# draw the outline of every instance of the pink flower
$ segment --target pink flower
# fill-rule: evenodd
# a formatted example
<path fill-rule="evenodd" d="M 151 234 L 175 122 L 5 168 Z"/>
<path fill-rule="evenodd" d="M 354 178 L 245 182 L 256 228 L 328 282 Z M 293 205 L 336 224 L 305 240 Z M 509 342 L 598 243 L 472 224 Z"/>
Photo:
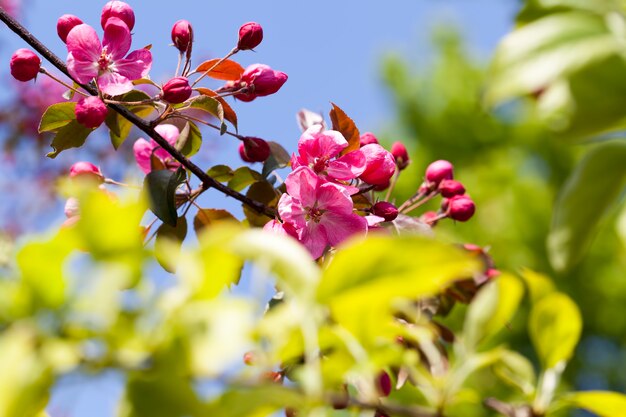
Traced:
<path fill-rule="evenodd" d="M 168 152 L 163 149 L 152 139 L 148 142 L 146 139 L 140 138 L 133 144 L 133 149 L 136 161 L 141 170 L 148 175 L 153 169 L 153 165 L 152 156 L 162 164 L 165 169 L 176 170 L 180 165 Z M 174 147 L 180 134 L 179 130 L 176 126 L 168 124 L 156 126 L 155 130 Z"/>
<path fill-rule="evenodd" d="M 298 239 L 298 235 L 295 229 L 292 224 L 288 223 L 282 223 L 274 219 L 265 224 L 263 228 L 264 231 L 283 236 L 289 236 L 293 238 Z"/>
<path fill-rule="evenodd" d="M 186 20 L 179 20 L 173 25 L 171 33 L 171 38 L 173 42 L 175 47 L 182 53 L 186 52 L 193 41 L 193 30 L 191 24 Z"/>
<path fill-rule="evenodd" d="M 392 154 L 381 146 L 377 144 L 369 144 L 361 147 L 361 152 L 365 155 L 366 161 L 366 168 L 360 176 L 360 179 L 371 185 L 383 185 L 388 184 L 396 169 L 396 163 Z"/>
<path fill-rule="evenodd" d="M 283 72 L 275 70 L 264 64 L 254 64 L 247 67 L 239 80 L 233 83 L 228 87 L 237 89 L 244 87 L 248 87 L 249 91 L 246 93 L 235 94 L 235 98 L 247 102 L 251 101 L 260 96 L 267 96 L 276 93 L 288 79 L 288 75 Z"/>
<path fill-rule="evenodd" d="M 237 48 L 240 50 L 249 50 L 253 49 L 261 43 L 263 39 L 263 31 L 262 26 L 255 22 L 248 22 L 241 26 L 239 30 L 239 38 Z"/>
<path fill-rule="evenodd" d="M 108 111 L 106 104 L 98 97 L 94 96 L 80 98 L 76 105 L 75 110 L 76 121 L 88 128 L 97 128 L 105 121 Z"/>
<path fill-rule="evenodd" d="M 307 129 L 300 138 L 298 144 L 298 157 L 294 154 L 291 161 L 292 167 L 294 169 L 301 166 L 306 166 L 310 168 L 317 174 L 328 177 L 329 180 L 344 181 L 348 181 L 356 178 L 364 172 L 366 160 L 364 154 L 359 150 L 352 151 L 342 156 L 338 156 L 348 145 L 347 141 L 340 132 L 332 130 L 323 130 L 323 126 L 316 124 Z"/>
<path fill-rule="evenodd" d="M 66 40 L 68 51 L 67 66 L 70 73 L 78 82 L 86 84 L 96 77 L 100 91 L 113 96 L 123 94 L 134 89 L 131 81 L 147 76 L 152 63 L 152 53 L 146 49 L 135 50 L 125 57 L 130 48 L 131 42 L 131 35 L 128 27 L 123 21 L 116 17 L 111 17 L 106 22 L 103 40 L 101 44 L 95 29 L 85 24 L 76 25 L 69 33 Z"/>
<path fill-rule="evenodd" d="M 278 205 L 279 214 L 284 222 L 292 225 L 297 231 L 299 240 L 311 253 L 314 258 L 320 257 L 328 246 L 336 246 L 352 235 L 367 232 L 367 220 L 353 212 L 353 203 L 347 191 L 341 186 L 324 180 L 318 176 L 309 167 L 301 166 L 288 175 L 285 181 L 287 193 L 282 195 Z"/>

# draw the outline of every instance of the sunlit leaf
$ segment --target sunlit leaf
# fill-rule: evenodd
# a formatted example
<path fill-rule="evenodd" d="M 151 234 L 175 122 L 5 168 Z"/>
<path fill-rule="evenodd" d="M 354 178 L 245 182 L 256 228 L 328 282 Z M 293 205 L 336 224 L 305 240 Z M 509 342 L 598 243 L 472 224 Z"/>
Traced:
<path fill-rule="evenodd" d="M 336 104 L 332 103 L 333 108 L 330 113 L 330 117 L 332 122 L 332 129 L 340 132 L 348 142 L 348 147 L 343 149 L 342 154 L 345 154 L 351 151 L 359 149 L 360 145 L 360 133 L 353 120 L 339 107 Z"/>
<path fill-rule="evenodd" d="M 537 353 L 545 369 L 553 368 L 563 362 L 567 362 L 573 354 L 580 337 L 582 329 L 582 318 L 579 310 L 575 303 L 564 294 L 555 292 L 544 297 L 532 308 L 529 319 L 529 335 Z"/>
<path fill-rule="evenodd" d="M 51 146 L 54 150 L 45 155 L 50 158 L 54 158 L 62 151 L 72 148 L 78 148 L 84 145 L 87 138 L 93 130 L 82 125 L 75 120 L 73 120 L 58 130 L 52 141 Z"/>
<path fill-rule="evenodd" d="M 216 165 L 208 169 L 207 174 L 217 181 L 220 182 L 227 182 L 231 180 L 234 176 L 234 172 L 231 168 L 226 165 Z"/>
<path fill-rule="evenodd" d="M 521 275 L 525 283 L 532 302 L 535 303 L 545 296 L 555 291 L 555 286 L 549 277 L 529 269 L 523 269 Z"/>
<path fill-rule="evenodd" d="M 557 270 L 566 270 L 576 264 L 583 255 L 600 222 L 609 208 L 614 205 L 626 185 L 626 140 L 606 142 L 596 146 L 585 157 L 578 166 L 563 188 L 555 209 L 552 228 L 548 240 L 548 246 L 551 262 Z"/>
<path fill-rule="evenodd" d="M 216 92 L 207 88 L 197 88 L 197 91 L 201 94 L 214 98 L 219 101 L 222 106 L 223 112 L 223 118 L 228 121 L 234 126 L 236 131 L 238 130 L 238 121 L 236 112 L 234 110 L 226 100 L 218 95 Z"/>
<path fill-rule="evenodd" d="M 189 107 L 193 109 L 201 110 L 210 114 L 217 118 L 221 122 L 223 123 L 224 117 L 224 111 L 220 101 L 215 98 L 204 95 L 197 96 L 190 102 Z"/>
<path fill-rule="evenodd" d="M 144 189 L 149 197 L 150 207 L 154 214 L 165 223 L 171 226 L 176 226 L 177 216 L 177 208 L 175 198 L 176 188 L 186 180 L 185 170 L 180 169 L 176 171 L 164 170 L 152 171 L 144 178 Z"/>
<path fill-rule="evenodd" d="M 210 71 L 208 74 L 211 78 L 229 81 L 235 81 L 239 79 L 244 72 L 244 68 L 239 64 L 234 61 L 226 59 Z M 214 66 L 221 59 L 211 59 L 200 64 L 194 72 L 205 72 Z"/>
<path fill-rule="evenodd" d="M 193 156 L 200 150 L 202 143 L 202 136 L 200 131 L 198 127 L 195 123 L 191 122 L 187 122 L 184 127 L 181 131 L 176 143 L 176 147 L 184 156 L 189 157 Z"/>
<path fill-rule="evenodd" d="M 279 196 L 273 186 L 268 181 L 259 181 L 252 184 L 246 193 L 247 197 L 264 205 L 271 208 L 276 206 L 279 200 Z M 264 226 L 268 221 L 273 220 L 266 215 L 260 213 L 246 205 L 243 205 L 244 214 L 250 225 L 260 227 Z"/>
<path fill-rule="evenodd" d="M 181 246 L 187 234 L 187 222 L 185 217 L 180 217 L 176 222 L 176 227 L 165 223 L 162 224 L 157 231 L 155 242 L 155 256 L 160 265 L 168 272 L 175 272 L 179 255 L 181 248 Z"/>
<path fill-rule="evenodd" d="M 68 124 L 76 118 L 75 113 L 76 102 L 62 102 L 54 104 L 47 108 L 43 115 L 39 124 L 38 132 L 54 131 Z"/>
<path fill-rule="evenodd" d="M 208 407 L 207 415 L 218 415 L 228 409 L 228 417 L 266 417 L 274 414 L 281 409 L 287 407 L 297 407 L 305 404 L 305 400 L 301 393 L 291 388 L 274 384 L 249 388 L 233 388 L 211 402 Z"/>
<path fill-rule="evenodd" d="M 130 133 L 133 126 L 133 124 L 116 112 L 112 110 L 110 110 L 107 115 L 105 122 L 110 131 L 109 134 L 111 142 L 115 149 L 118 149 Z M 151 105 L 145 104 L 147 105 L 131 105 L 125 106 L 131 111 L 140 118 L 144 118 L 150 115 L 155 109 Z M 134 90 L 120 97 L 120 101 L 134 102 L 146 100 L 150 98 L 148 94 L 139 90 Z"/>
<path fill-rule="evenodd" d="M 239 222 L 231 213 L 226 210 L 220 209 L 199 209 L 194 219 L 193 224 L 196 233 L 200 233 L 203 229 L 217 222 L 229 221 L 234 222 Z"/>
<path fill-rule="evenodd" d="M 508 384 L 519 389 L 523 393 L 529 397 L 534 393 L 537 379 L 533 365 L 527 358 L 516 352 L 512 351 L 503 351 L 499 361 L 494 366 L 494 371 L 498 377 Z"/>
<path fill-rule="evenodd" d="M 249 168 L 244 166 L 237 169 L 233 172 L 233 176 L 228 182 L 228 187 L 236 191 L 241 191 L 249 186 L 254 183 L 262 179 L 261 174 Z"/>
<path fill-rule="evenodd" d="M 560 401 L 570 406 L 584 409 L 593 413 L 600 417 L 613 417 L 622 416 L 626 410 L 626 395 L 621 393 L 604 391 L 587 391 L 583 392 L 575 392 L 565 395 Z"/>

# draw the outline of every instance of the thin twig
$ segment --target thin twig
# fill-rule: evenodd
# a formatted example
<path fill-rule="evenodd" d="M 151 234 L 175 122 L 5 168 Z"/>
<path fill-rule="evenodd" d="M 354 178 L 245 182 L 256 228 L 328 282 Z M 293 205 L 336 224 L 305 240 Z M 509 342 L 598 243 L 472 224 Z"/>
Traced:
<path fill-rule="evenodd" d="M 222 193 L 235 199 L 248 206 L 259 213 L 264 214 L 271 218 L 275 217 L 274 211 L 265 205 L 246 196 L 220 183 L 210 176 L 203 170 L 188 159 L 168 142 L 147 122 L 126 108 L 121 105 L 115 104 L 109 104 L 108 106 L 149 136 L 175 159 L 202 181 L 204 189 L 214 188 Z M 90 94 L 95 96 L 99 95 L 97 89 L 92 85 L 86 85 L 79 83 L 70 75 L 64 62 L 59 58 L 27 30 L 24 26 L 7 14 L 4 8 L 0 7 L 0 20 L 58 69 L 88 92 Z"/>

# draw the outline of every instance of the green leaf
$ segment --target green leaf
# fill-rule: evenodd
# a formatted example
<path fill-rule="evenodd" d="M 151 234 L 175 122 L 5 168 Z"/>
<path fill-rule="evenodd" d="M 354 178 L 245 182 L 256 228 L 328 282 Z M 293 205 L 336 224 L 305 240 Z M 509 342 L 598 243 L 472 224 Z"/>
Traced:
<path fill-rule="evenodd" d="M 570 359 L 579 340 L 582 329 L 582 320 L 580 312 L 575 303 L 564 294 L 555 292 L 543 297 L 531 310 L 529 320 L 529 335 L 542 364 L 545 369 L 553 368 Z"/>
<path fill-rule="evenodd" d="M 78 148 L 82 146 L 93 129 L 88 128 L 79 123 L 75 119 L 61 128 L 56 134 L 52 141 L 51 146 L 54 150 L 46 155 L 48 157 L 53 159 L 62 151 L 72 148 Z"/>
<path fill-rule="evenodd" d="M 189 107 L 194 109 L 198 109 L 208 113 L 216 117 L 223 125 L 224 121 L 224 111 L 222 106 L 220 102 L 215 98 L 204 95 L 199 95 L 194 98 L 190 103 Z"/>
<path fill-rule="evenodd" d="M 262 175 L 256 171 L 244 166 L 237 169 L 233 172 L 233 176 L 228 182 L 228 187 L 236 191 L 241 191 L 256 182 L 263 179 Z"/>
<path fill-rule="evenodd" d="M 513 276 L 505 274 L 485 285 L 479 292 L 476 297 L 470 305 L 466 317 L 463 332 L 465 345 L 472 351 L 482 342 L 488 339 L 504 328 L 517 310 L 520 301 L 524 291 L 523 286 L 519 280 Z"/>
<path fill-rule="evenodd" d="M 626 185 L 626 140 L 606 142 L 596 146 L 590 151 L 577 167 L 562 189 L 554 212 L 552 229 L 548 238 L 548 248 L 551 262 L 555 269 L 563 271 L 569 269 L 581 259 L 600 222 L 609 209 L 614 205 Z"/>
<path fill-rule="evenodd" d="M 529 398 L 530 398 L 535 391 L 535 386 L 537 379 L 533 365 L 527 358 L 516 352 L 506 350 L 501 353 L 500 361 L 493 365 L 494 371 L 497 376 L 505 382 L 510 385 L 517 388 Z"/>
<path fill-rule="evenodd" d="M 593 413 L 601 417 L 615 417 L 624 415 L 626 408 L 626 395 L 617 392 L 599 391 L 587 391 L 583 392 L 575 392 L 565 395 L 560 401 L 570 406 L 584 409 Z"/>
<path fill-rule="evenodd" d="M 290 407 L 294 408 L 304 405 L 306 401 L 302 394 L 294 389 L 274 384 L 247 388 L 241 388 L 233 387 L 209 404 L 206 416 L 217 416 L 222 415 L 226 412 L 229 417 L 259 417 L 275 415 L 277 411 L 286 407 Z"/>
<path fill-rule="evenodd" d="M 574 11 L 549 15 L 515 30 L 504 38 L 498 47 L 490 69 L 491 75 L 486 97 L 488 103 L 495 104 L 520 95 L 526 95 L 546 88 L 559 79 L 570 75 L 606 58 L 621 54 L 622 47 L 620 42 L 607 26 L 606 20 L 601 16 Z"/>
<path fill-rule="evenodd" d="M 180 252 L 182 244 L 187 234 L 187 222 L 185 217 L 179 217 L 174 226 L 164 223 L 157 230 L 155 242 L 155 257 L 159 264 L 167 271 L 172 273 L 175 272 L 178 262 L 178 256 Z"/>
<path fill-rule="evenodd" d="M 217 222 L 230 221 L 234 222 L 239 223 L 239 222 L 231 213 L 226 210 L 220 209 L 199 209 L 194 219 L 193 225 L 196 233 L 200 233 L 203 229 Z"/>
<path fill-rule="evenodd" d="M 263 204 L 268 207 L 274 207 L 278 204 L 279 196 L 273 186 L 268 181 L 262 180 L 264 181 L 259 181 L 252 184 L 246 193 L 246 197 Z M 250 225 L 260 227 L 264 226 L 268 221 L 273 220 L 264 214 L 259 213 L 253 209 L 246 205 L 243 205 L 244 214 Z"/>
<path fill-rule="evenodd" d="M 75 120 L 75 112 L 76 102 L 63 102 L 54 104 L 48 107 L 42 116 L 38 129 L 40 133 L 50 131 L 54 131 L 66 125 Z"/>
<path fill-rule="evenodd" d="M 202 135 L 197 125 L 192 122 L 188 122 L 183 129 L 180 134 L 176 144 L 176 149 L 180 150 L 181 153 L 187 157 L 190 157 L 194 155 L 200 150 L 202 143 Z"/>
<path fill-rule="evenodd" d="M 133 126 L 133 124 L 116 112 L 110 111 L 107 116 L 105 122 L 110 131 L 109 133 L 111 142 L 115 149 L 118 149 L 130 133 Z M 120 101 L 126 101 L 128 102 L 145 100 L 151 98 L 148 94 L 139 90 L 134 90 L 120 97 Z M 135 106 L 125 106 L 131 111 L 140 118 L 145 118 L 148 116 L 155 110 L 153 106 L 149 105 L 137 105 Z"/>
<path fill-rule="evenodd" d="M 290 164 L 290 156 L 288 152 L 279 144 L 272 141 L 267 141 L 271 152 L 269 158 L 264 162 L 262 172 L 263 177 L 267 178 L 274 170 L 286 167 Z"/>
<path fill-rule="evenodd" d="M 231 168 L 226 165 L 215 165 L 207 171 L 207 174 L 217 181 L 222 182 L 227 182 L 231 180 L 234 176 L 234 172 Z"/>
<path fill-rule="evenodd" d="M 185 181 L 186 177 L 185 171 L 180 168 L 175 172 L 167 170 L 152 171 L 144 178 L 144 188 L 149 198 L 150 204 L 150 208 L 157 217 L 170 226 L 175 227 L 177 223 L 177 208 L 175 198 L 176 188 Z"/>

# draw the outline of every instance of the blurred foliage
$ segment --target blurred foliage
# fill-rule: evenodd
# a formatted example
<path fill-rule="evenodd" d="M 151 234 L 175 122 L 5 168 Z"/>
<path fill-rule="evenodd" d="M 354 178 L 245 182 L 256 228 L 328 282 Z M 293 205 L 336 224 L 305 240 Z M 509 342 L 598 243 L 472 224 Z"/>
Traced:
<path fill-rule="evenodd" d="M 626 351 L 626 320 L 621 312 L 626 302 L 626 247 L 614 222 L 619 214 L 614 202 L 619 195 L 621 177 L 626 161 L 614 154 L 615 164 L 598 161 L 597 173 L 612 190 L 612 198 L 602 194 L 601 203 L 594 192 L 600 184 L 592 178 L 585 180 L 581 187 L 586 193 L 577 192 L 575 204 L 568 200 L 569 216 L 577 222 L 584 209 L 588 237 L 595 237 L 588 253 L 579 250 L 572 257 L 576 264 L 568 270 L 554 270 L 546 243 L 550 233 L 557 196 L 577 167 L 577 163 L 589 149 L 601 149 L 604 144 L 574 145 L 561 139 L 563 133 L 554 131 L 543 117 L 541 106 L 532 90 L 494 109 L 484 106 L 485 87 L 495 81 L 484 65 L 470 58 L 459 34 L 449 27 L 436 29 L 433 36 L 434 56 L 432 62 L 415 70 L 405 57 L 389 56 L 384 63 L 383 72 L 399 117 L 381 138 L 391 141 L 402 140 L 411 151 L 412 163 L 395 188 L 398 202 L 413 194 L 422 181 L 426 165 L 437 158 L 453 161 L 457 178 L 464 183 L 468 192 L 477 203 L 477 213 L 472 221 L 461 226 L 446 224 L 438 225 L 438 233 L 450 238 L 492 247 L 490 251 L 498 266 L 506 270 L 517 270 L 526 267 L 558 277 L 557 286 L 572 296 L 580 306 L 585 322 L 584 335 L 592 340 L 595 336 L 606 339 L 608 344 Z M 626 356 L 612 356 L 613 365 L 601 370 L 605 386 L 620 390 L 626 389 Z M 585 364 L 577 362 L 567 375 L 571 384 L 584 386 Z M 511 330 L 518 343 L 528 343 L 524 330 L 514 324 Z M 580 354 L 603 355 L 609 352 L 584 352 Z M 601 226 L 598 230 L 589 227 L 590 221 Z M 510 81 L 502 74 L 502 82 Z M 585 248 L 589 243 L 579 242 Z"/>

